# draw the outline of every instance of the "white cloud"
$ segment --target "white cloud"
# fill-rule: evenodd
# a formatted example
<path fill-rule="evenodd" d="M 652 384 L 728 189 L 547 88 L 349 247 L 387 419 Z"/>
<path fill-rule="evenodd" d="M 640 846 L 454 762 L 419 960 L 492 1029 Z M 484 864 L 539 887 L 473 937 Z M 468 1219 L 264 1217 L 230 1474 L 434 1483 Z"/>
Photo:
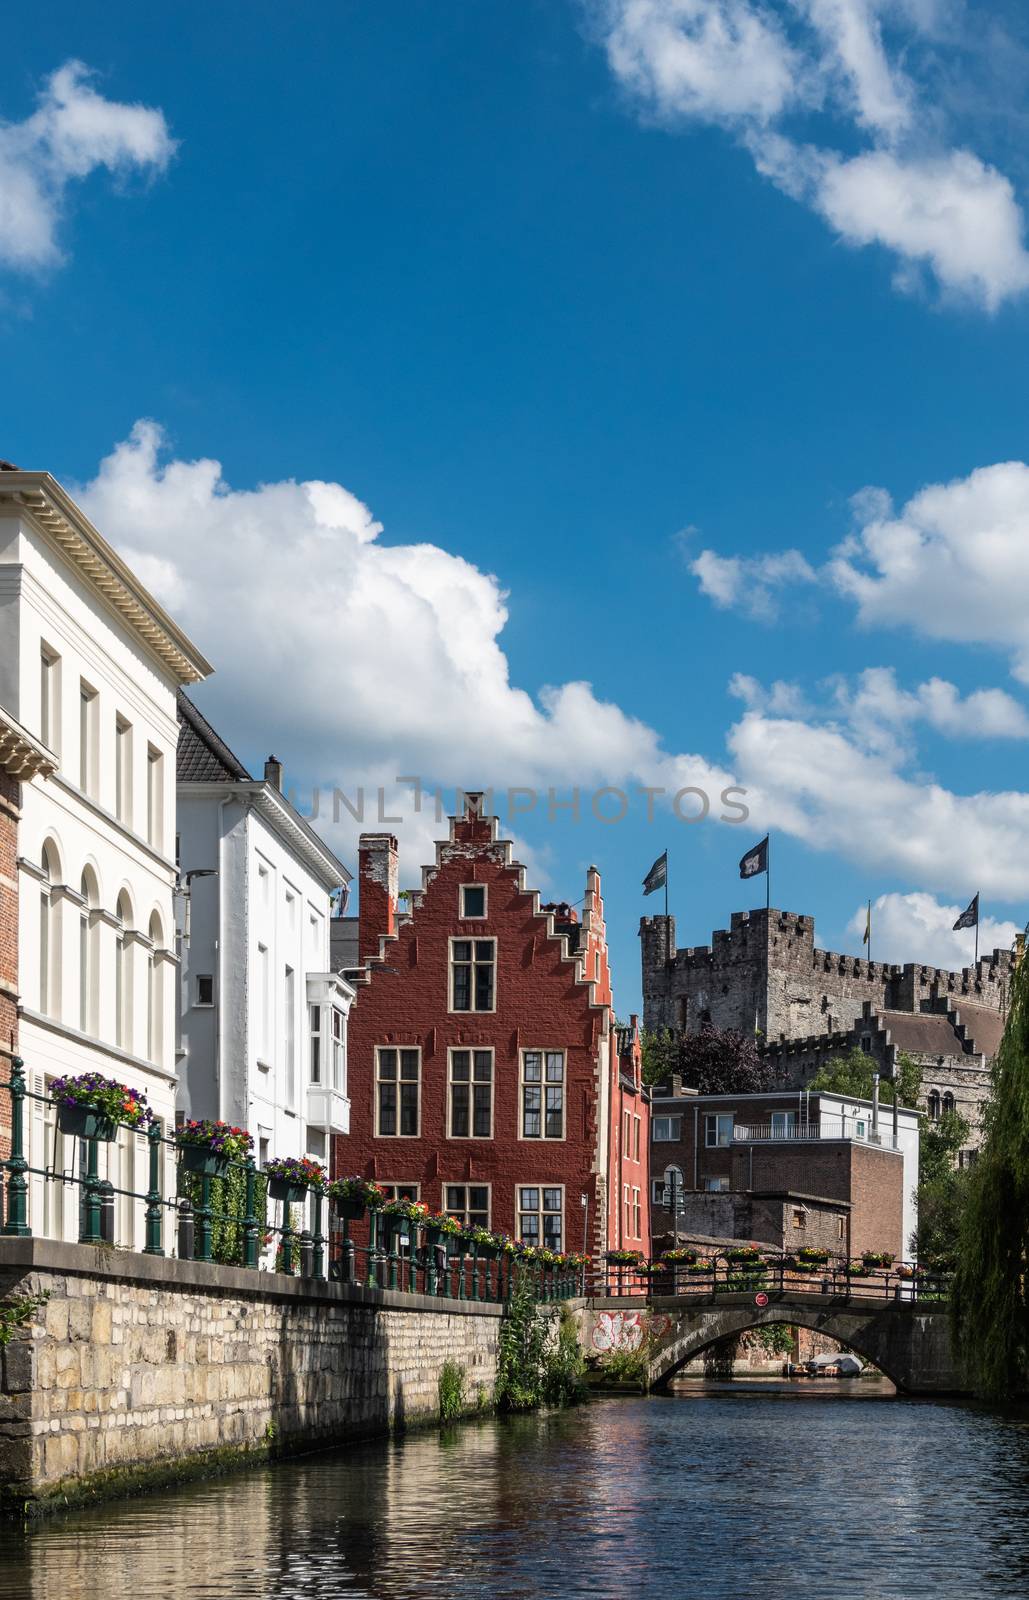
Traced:
<path fill-rule="evenodd" d="M 799 0 L 821 37 L 830 61 L 835 61 L 852 97 L 855 118 L 861 126 L 893 138 L 908 128 L 912 120 L 914 94 L 912 85 L 902 71 L 892 67 L 884 50 L 878 15 L 881 0 Z"/>
<path fill-rule="evenodd" d="M 896 285 L 909 291 L 930 274 L 949 297 L 965 299 L 990 311 L 1029 288 L 1029 257 L 1023 240 L 1023 215 L 1009 179 L 975 154 L 946 137 L 940 108 L 898 63 L 908 38 L 934 34 L 943 13 L 927 0 L 888 5 L 882 0 L 677 0 L 592 0 L 612 71 L 647 114 L 671 123 L 693 120 L 726 126 L 739 138 L 764 176 L 823 217 L 845 243 L 858 247 L 879 244 L 897 256 Z M 830 146 L 799 141 L 781 129 L 789 114 L 827 112 L 847 141 L 864 135 L 870 146 L 847 158 Z M 893 54 L 884 39 L 882 19 L 891 27 Z"/>
<path fill-rule="evenodd" d="M 346 783 L 395 793 L 394 776 L 405 773 L 450 786 L 524 785 L 542 791 L 538 807 L 545 810 L 547 788 L 624 783 L 697 784 L 716 800 L 732 775 L 696 756 L 667 752 L 653 729 L 576 681 L 543 687 L 537 697 L 512 684 L 499 637 L 507 621 L 506 595 L 495 577 L 433 544 L 386 545 L 368 508 L 340 485 L 281 480 L 247 492 L 229 487 L 216 460 L 161 462 L 162 434 L 156 423 L 140 421 L 78 494 L 85 509 L 214 659 L 218 676 L 201 698 L 247 747 L 287 739 L 289 765 L 318 784 Z"/>
<path fill-rule="evenodd" d="M 728 741 L 740 783 L 746 787 L 752 814 L 764 826 L 781 828 L 820 851 L 837 853 L 868 868 L 888 871 L 922 887 L 960 894 L 978 888 L 1005 901 L 1029 895 L 1029 860 L 1023 847 L 1029 823 L 1029 794 L 1017 791 L 957 794 L 938 783 L 911 778 L 898 769 L 896 749 L 870 750 L 842 726 L 767 715 L 753 710 L 731 729 Z"/>
<path fill-rule="evenodd" d="M 689 570 L 698 578 L 702 592 L 724 609 L 738 609 L 756 618 L 772 621 L 778 612 L 774 591 L 786 585 L 814 581 L 815 573 L 802 555 L 796 549 L 750 558 L 735 557 L 723 558 L 707 548 L 689 563 Z"/>
<path fill-rule="evenodd" d="M 613 0 L 601 8 L 606 17 L 605 40 L 609 62 L 617 78 L 656 114 L 665 119 L 696 117 L 714 121 L 770 120 L 798 98 L 804 63 L 788 43 L 782 28 L 771 13 L 744 0 Z"/>
<path fill-rule="evenodd" d="M 813 725 L 795 686 L 780 683 L 767 694 L 755 680 L 738 676 L 732 690 L 752 706 L 728 735 L 736 777 L 717 760 L 667 750 L 655 730 L 578 681 L 554 685 L 534 696 L 512 683 L 500 639 L 508 613 L 499 580 L 436 545 L 386 545 L 368 508 L 339 485 L 280 480 L 248 491 L 231 488 L 215 460 L 162 460 L 160 428 L 141 421 L 78 495 L 89 515 L 174 608 L 175 616 L 215 660 L 216 678 L 199 696 L 215 722 L 244 751 L 275 748 L 286 764 L 288 779 L 370 794 L 365 826 L 379 826 L 374 791 L 382 785 L 390 815 L 401 773 L 450 786 L 528 785 L 564 800 L 572 785 L 614 784 L 704 788 L 713 801 L 733 781 L 746 785 L 753 825 L 781 828 L 815 848 L 901 875 L 916 887 L 961 894 L 970 885 L 1009 899 L 1029 892 L 1029 796 L 1020 793 L 965 796 L 903 776 L 894 750 L 871 751 L 846 723 Z M 402 869 L 410 876 L 437 830 L 430 811 L 398 830 L 413 843 Z M 358 824 L 327 829 L 349 856 Z M 954 710 L 946 691 L 932 688 L 926 700 Z"/>
<path fill-rule="evenodd" d="M 20 123 L 0 124 L 0 263 L 26 272 L 52 266 L 62 258 L 57 238 L 68 183 L 83 179 L 100 166 L 117 175 L 136 169 L 164 170 L 176 149 L 161 111 L 104 99 L 91 87 L 89 70 L 80 62 L 69 61 L 46 80 L 36 112 Z"/>
<path fill-rule="evenodd" d="M 1008 179 L 967 150 L 952 150 L 941 155 L 902 158 L 881 149 L 848 160 L 827 159 L 813 203 L 846 242 L 856 245 L 880 244 L 896 252 L 902 263 L 899 287 L 913 286 L 912 267 L 929 266 L 942 287 L 995 311 L 1004 300 L 1022 293 L 1029 285 L 1029 259 L 1023 241 L 1023 217 Z"/>
<path fill-rule="evenodd" d="M 968 902 L 941 904 L 931 893 L 916 892 L 906 894 L 892 893 L 879 896 L 872 905 L 872 955 L 875 960 L 901 964 L 912 960 L 950 970 L 959 970 L 973 963 L 975 947 L 975 929 L 953 932 L 953 925 Z M 993 918 L 983 912 L 979 934 L 980 955 L 997 949 L 1009 950 L 1020 927 L 1012 922 Z M 848 923 L 849 930 L 860 939 L 864 935 L 867 907 L 861 906 Z"/>
<path fill-rule="evenodd" d="M 875 502 L 872 516 L 841 548 L 829 564 L 829 575 L 839 591 L 856 602 L 861 623 L 901 626 L 928 637 L 963 643 L 981 643 L 1011 651 L 1015 675 L 1029 683 L 1029 467 L 1018 461 L 978 469 L 965 478 L 921 489 L 895 516 L 884 497 Z M 861 501 L 859 516 L 869 502 Z"/>

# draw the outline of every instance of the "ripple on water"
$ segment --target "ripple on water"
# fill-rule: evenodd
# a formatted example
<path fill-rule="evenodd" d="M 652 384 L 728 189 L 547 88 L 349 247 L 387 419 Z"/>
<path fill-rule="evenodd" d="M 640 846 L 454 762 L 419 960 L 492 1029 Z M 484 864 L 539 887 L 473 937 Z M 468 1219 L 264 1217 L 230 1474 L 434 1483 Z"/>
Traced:
<path fill-rule="evenodd" d="M 701 1404 L 666 1398 L 601 1401 L 576 1413 L 467 1424 L 442 1436 L 430 1432 L 350 1448 L 50 1521 L 30 1533 L 0 1532 L 0 1595 L 24 1600 L 75 1600 L 85 1597 L 311 1600 L 339 1597 L 555 1600 L 660 1595 L 662 1600 L 906 1600 L 1029 1596 L 1029 1424 L 965 1406 L 918 1402 L 875 1404 L 755 1395 L 707 1397 Z"/>

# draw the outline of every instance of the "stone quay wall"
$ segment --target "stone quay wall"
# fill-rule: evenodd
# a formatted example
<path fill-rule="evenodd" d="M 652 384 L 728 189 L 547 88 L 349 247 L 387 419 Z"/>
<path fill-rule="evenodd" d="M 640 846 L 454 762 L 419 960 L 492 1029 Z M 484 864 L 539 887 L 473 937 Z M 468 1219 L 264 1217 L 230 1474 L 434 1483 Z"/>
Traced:
<path fill-rule="evenodd" d="M 36 1294 L 49 1296 L 0 1352 L 0 1496 L 10 1510 L 66 1502 L 212 1470 L 244 1458 L 295 1453 L 438 1417 L 438 1380 L 444 1361 L 463 1367 L 468 1406 L 491 1400 L 497 1370 L 500 1306 L 398 1293 L 27 1238 L 0 1238 L 0 1307 Z"/>

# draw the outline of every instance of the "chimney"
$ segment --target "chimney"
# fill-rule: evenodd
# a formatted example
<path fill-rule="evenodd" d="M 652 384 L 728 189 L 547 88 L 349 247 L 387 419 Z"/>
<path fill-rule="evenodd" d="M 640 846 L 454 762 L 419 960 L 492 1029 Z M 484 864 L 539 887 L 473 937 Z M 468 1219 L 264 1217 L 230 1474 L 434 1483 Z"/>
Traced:
<path fill-rule="evenodd" d="M 379 955 L 379 938 L 395 933 L 398 896 L 398 841 L 392 834 L 361 834 L 359 842 L 359 961 L 364 962 L 368 957 Z"/>
<path fill-rule="evenodd" d="M 282 792 L 282 785 L 283 769 L 282 764 L 273 754 L 266 759 L 264 766 L 264 780 L 278 791 Z"/>

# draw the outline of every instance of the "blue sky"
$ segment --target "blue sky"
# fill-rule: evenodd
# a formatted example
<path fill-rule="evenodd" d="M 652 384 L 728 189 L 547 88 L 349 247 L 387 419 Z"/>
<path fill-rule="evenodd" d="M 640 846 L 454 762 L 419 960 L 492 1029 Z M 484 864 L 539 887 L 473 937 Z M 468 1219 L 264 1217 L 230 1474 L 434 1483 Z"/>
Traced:
<path fill-rule="evenodd" d="M 697 943 L 764 892 L 737 882 L 737 857 L 771 827 L 774 903 L 815 914 L 821 943 L 858 950 L 857 908 L 880 895 L 874 954 L 958 963 L 965 947 L 949 923 L 978 887 L 1000 943 L 1025 922 L 1029 644 L 1029 472 L 1025 458 L 1029 272 L 1022 225 L 1029 180 L 1022 145 L 1028 38 L 1015 6 L 864 0 L 346 0 L 332 4 L 181 5 L 149 13 L 114 4 L 57 5 L 9 30 L 0 127 L 0 332 L 7 375 L 0 453 L 65 481 L 196 638 L 219 671 L 196 699 L 255 767 L 273 747 L 299 790 L 385 786 L 402 772 L 445 783 L 529 785 L 545 797 L 513 830 L 544 894 L 577 899 L 589 860 L 603 871 L 620 1009 L 639 1004 L 637 928 L 642 873 L 667 843 L 679 943 Z M 719 787 L 734 779 L 749 789 L 751 823 L 682 825 L 659 802 L 651 825 L 638 785 Z M 624 823 L 547 821 L 545 791 L 621 786 L 632 800 Z M 404 880 L 412 883 L 434 829 L 425 815 L 404 823 Z M 353 828 L 329 833 L 352 862 Z"/>

